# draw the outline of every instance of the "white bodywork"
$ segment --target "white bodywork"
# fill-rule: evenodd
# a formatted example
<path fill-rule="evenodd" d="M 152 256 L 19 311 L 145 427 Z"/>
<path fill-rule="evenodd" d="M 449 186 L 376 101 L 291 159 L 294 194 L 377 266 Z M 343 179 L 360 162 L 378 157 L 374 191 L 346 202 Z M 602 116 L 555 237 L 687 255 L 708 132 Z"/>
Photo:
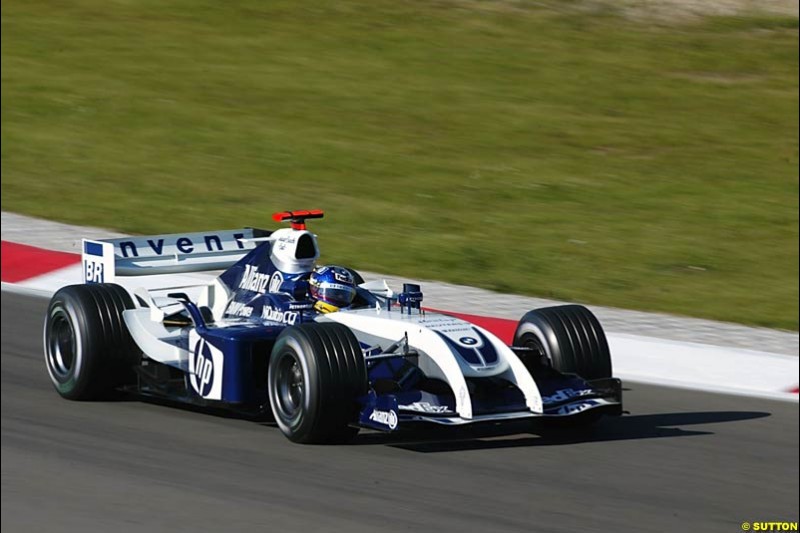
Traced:
<path fill-rule="evenodd" d="M 298 230 L 287 228 L 283 228 L 273 232 L 268 239 L 273 243 L 270 255 L 271 262 L 282 272 L 291 274 L 311 271 L 314 267 L 319 256 L 319 251 L 316 238 L 316 235 L 306 230 Z M 297 247 L 303 235 L 308 235 L 313 243 L 314 249 L 314 256 L 297 259 Z"/>
<path fill-rule="evenodd" d="M 131 237 L 94 241 L 82 239 L 82 259 L 85 281 L 89 283 L 110 283 L 115 281 L 116 276 L 129 276 L 214 270 L 227 268 L 235 263 L 256 246 L 252 241 L 256 239 L 255 232 L 251 227 L 233 230 L 220 230 L 205 232 Z"/>
<path fill-rule="evenodd" d="M 379 305 L 374 308 L 343 311 L 317 316 L 316 321 L 334 321 L 349 327 L 361 342 L 384 349 L 406 337 L 408 347 L 419 354 L 417 365 L 428 377 L 440 379 L 449 384 L 454 393 L 457 418 L 453 423 L 541 415 L 543 411 L 542 396 L 531 375 L 514 352 L 490 332 L 460 319 L 436 313 L 402 312 L 398 309 L 382 309 Z M 232 265 L 261 242 L 272 242 L 270 258 L 279 269 L 288 273 L 308 272 L 312 269 L 319 255 L 316 235 L 305 230 L 280 229 L 265 237 L 255 236 L 253 229 L 246 229 L 83 242 L 83 257 L 86 282 L 111 282 L 115 276 L 184 271 L 211 270 Z M 192 386 L 199 391 L 200 383 L 191 363 L 189 328 L 165 327 L 164 319 L 184 308 L 179 299 L 166 296 L 165 291 L 149 292 L 141 289 L 134 291 L 137 308 L 123 312 L 124 320 L 136 344 L 153 360 L 185 369 L 193 376 Z M 465 378 L 498 376 L 515 385 L 524 395 L 528 411 L 495 415 L 473 416 L 472 401 Z M 198 306 L 210 309 L 219 328 L 232 294 L 218 278 L 206 285 L 191 288 Z M 377 296 L 385 298 L 395 295 L 385 282 L 373 282 L 362 286 Z M 303 235 L 308 235 L 313 241 L 313 256 L 297 258 L 297 248 Z M 482 357 L 485 349 L 492 354 L 491 359 Z M 212 388 L 210 396 L 219 397 L 219 391 Z M 189 288 L 173 287 L 172 292 Z M 463 354 L 471 355 L 471 361 Z"/>
<path fill-rule="evenodd" d="M 525 396 L 527 406 L 532 413 L 541 414 L 543 410 L 541 395 L 531 375 L 514 352 L 488 331 L 456 318 L 436 313 L 421 314 L 416 311 L 411 314 L 393 310 L 371 308 L 320 315 L 316 321 L 332 321 L 340 323 L 350 328 L 361 342 L 386 349 L 393 343 L 407 335 L 409 348 L 420 352 L 418 366 L 429 377 L 441 379 L 449 384 L 454 391 L 457 414 L 466 421 L 473 419 L 472 404 L 465 377 L 481 377 L 496 376 L 504 378 L 518 387 Z M 452 350 L 442 335 L 457 343 L 461 338 L 473 336 L 477 331 L 491 344 L 497 354 L 497 361 L 492 364 L 470 364 Z"/>

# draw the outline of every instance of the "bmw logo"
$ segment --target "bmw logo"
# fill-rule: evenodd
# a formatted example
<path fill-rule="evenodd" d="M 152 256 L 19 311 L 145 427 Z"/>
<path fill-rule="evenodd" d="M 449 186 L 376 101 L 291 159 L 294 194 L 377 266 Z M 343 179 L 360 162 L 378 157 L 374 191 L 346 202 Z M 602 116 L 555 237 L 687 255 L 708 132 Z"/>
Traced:
<path fill-rule="evenodd" d="M 463 344 L 463 345 L 472 346 L 478 344 L 478 340 L 476 338 L 472 337 L 463 337 L 459 339 L 459 342 Z"/>

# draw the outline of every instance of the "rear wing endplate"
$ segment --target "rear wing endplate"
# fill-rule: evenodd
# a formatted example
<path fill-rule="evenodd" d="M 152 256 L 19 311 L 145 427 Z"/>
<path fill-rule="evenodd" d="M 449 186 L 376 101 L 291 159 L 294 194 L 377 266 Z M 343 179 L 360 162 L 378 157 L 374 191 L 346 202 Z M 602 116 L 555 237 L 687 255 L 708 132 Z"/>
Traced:
<path fill-rule="evenodd" d="M 89 283 L 114 283 L 116 276 L 129 276 L 191 272 L 225 269 L 236 263 L 259 244 L 251 239 L 269 236 L 269 231 L 251 228 L 242 229 L 146 236 L 136 236 L 116 239 L 98 240 L 82 239 L 82 259 L 84 282 Z"/>

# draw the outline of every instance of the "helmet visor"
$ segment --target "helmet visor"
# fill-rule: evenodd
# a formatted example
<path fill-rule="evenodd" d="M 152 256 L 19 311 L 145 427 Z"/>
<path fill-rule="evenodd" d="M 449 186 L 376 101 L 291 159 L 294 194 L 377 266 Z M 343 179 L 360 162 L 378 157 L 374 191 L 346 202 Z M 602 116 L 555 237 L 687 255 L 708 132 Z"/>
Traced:
<path fill-rule="evenodd" d="M 355 297 L 356 291 L 354 287 L 342 284 L 325 283 L 316 288 L 316 298 L 325 302 L 341 307 L 345 307 L 350 305 Z"/>

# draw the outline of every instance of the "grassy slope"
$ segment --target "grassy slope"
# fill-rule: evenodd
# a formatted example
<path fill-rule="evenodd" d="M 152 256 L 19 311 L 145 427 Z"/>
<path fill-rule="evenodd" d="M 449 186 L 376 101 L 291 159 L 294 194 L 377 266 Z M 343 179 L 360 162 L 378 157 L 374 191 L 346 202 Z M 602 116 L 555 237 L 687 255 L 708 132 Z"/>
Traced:
<path fill-rule="evenodd" d="M 67 221 L 145 233 L 249 225 L 269 226 L 268 213 L 281 208 L 323 207 L 330 217 L 313 225 L 322 237 L 324 259 L 367 269 L 466 283 L 498 290 L 794 329 L 798 324 L 798 20 L 746 18 L 720 19 L 670 26 L 630 22 L 609 13 L 586 14 L 568 4 L 514 10 L 501 2 L 463 5 L 428 1 L 341 1 L 325 9 L 318 3 L 242 1 L 34 1 L 2 3 L 2 208 Z"/>

